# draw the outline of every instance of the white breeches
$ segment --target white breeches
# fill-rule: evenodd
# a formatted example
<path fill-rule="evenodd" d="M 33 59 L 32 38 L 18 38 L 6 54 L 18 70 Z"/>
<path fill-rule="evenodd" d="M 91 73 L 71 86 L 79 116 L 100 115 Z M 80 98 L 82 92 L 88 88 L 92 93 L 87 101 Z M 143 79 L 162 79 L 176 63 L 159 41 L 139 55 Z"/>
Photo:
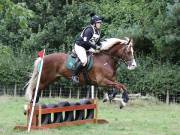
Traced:
<path fill-rule="evenodd" d="M 74 47 L 75 51 L 75 52 L 82 63 L 84 67 L 87 63 L 87 57 L 86 50 L 82 47 L 76 44 L 75 45 L 75 49 Z"/>

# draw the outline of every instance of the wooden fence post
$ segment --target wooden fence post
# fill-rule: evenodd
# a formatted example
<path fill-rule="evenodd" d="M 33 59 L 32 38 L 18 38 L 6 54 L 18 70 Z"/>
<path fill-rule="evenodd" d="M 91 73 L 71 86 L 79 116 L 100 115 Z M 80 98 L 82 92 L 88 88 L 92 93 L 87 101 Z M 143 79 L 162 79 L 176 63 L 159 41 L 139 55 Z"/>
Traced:
<path fill-rule="evenodd" d="M 166 104 L 169 104 L 169 90 L 167 90 L 166 93 Z"/>
<path fill-rule="evenodd" d="M 3 90 L 3 94 L 6 95 L 6 89 L 4 85 Z"/>
<path fill-rule="evenodd" d="M 80 88 L 78 86 L 77 95 L 78 100 L 80 97 Z"/>
<path fill-rule="evenodd" d="M 98 96 L 98 90 L 96 90 L 96 100 Z"/>
<path fill-rule="evenodd" d="M 70 89 L 69 94 L 69 96 L 70 100 L 72 97 L 71 93 L 72 94 L 71 88 L 68 89 Z"/>
<path fill-rule="evenodd" d="M 90 91 L 88 86 L 86 86 L 86 89 L 87 93 L 86 98 L 89 98 L 90 96 Z"/>
<path fill-rule="evenodd" d="M 62 91 L 61 86 L 60 89 L 59 97 L 61 97 Z"/>
<path fill-rule="evenodd" d="M 49 94 L 49 98 L 53 97 L 52 96 L 52 90 L 51 92 L 52 89 L 50 85 L 49 87 L 50 91 Z"/>
<path fill-rule="evenodd" d="M 17 86 L 15 82 L 14 91 L 14 96 L 17 96 Z"/>
<path fill-rule="evenodd" d="M 43 96 L 43 91 L 41 91 L 41 99 Z"/>

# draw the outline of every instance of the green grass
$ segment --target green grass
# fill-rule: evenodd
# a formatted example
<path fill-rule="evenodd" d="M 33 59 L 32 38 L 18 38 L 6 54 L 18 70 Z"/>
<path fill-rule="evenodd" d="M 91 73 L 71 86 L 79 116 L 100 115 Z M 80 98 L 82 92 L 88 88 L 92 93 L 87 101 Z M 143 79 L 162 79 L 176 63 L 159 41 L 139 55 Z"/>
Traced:
<path fill-rule="evenodd" d="M 180 105 L 173 104 L 171 105 L 166 105 L 161 103 L 136 101 L 130 103 L 127 107 L 120 110 L 116 104 L 108 104 L 110 103 L 103 104 L 102 101 L 99 101 L 99 117 L 108 120 L 109 124 L 100 125 L 94 124 L 88 124 L 79 126 L 65 127 L 58 128 L 45 130 L 33 131 L 30 134 L 25 131 L 19 131 L 12 129 L 17 125 L 22 124 L 22 125 L 26 123 L 26 118 L 23 114 L 23 106 L 25 102 L 24 98 L 20 97 L 14 97 L 2 96 L 0 99 L 0 135 L 22 135 L 26 134 L 31 135 L 180 135 L 180 119 L 179 115 L 180 109 Z M 55 103 L 61 100 L 59 99 L 44 99 L 40 102 L 53 102 Z"/>

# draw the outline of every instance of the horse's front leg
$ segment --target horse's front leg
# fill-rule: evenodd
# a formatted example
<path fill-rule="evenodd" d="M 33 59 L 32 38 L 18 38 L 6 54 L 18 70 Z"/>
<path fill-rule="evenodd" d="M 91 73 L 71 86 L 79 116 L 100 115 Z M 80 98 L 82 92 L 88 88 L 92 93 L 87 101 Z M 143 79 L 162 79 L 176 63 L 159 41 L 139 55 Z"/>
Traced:
<path fill-rule="evenodd" d="M 106 79 L 104 79 L 103 83 L 104 83 L 108 86 L 114 87 L 115 88 L 123 92 L 122 95 L 122 100 L 120 100 L 120 109 L 124 107 L 125 105 L 126 107 L 126 103 L 127 103 L 129 99 L 127 91 L 125 86 L 122 84 L 118 82 L 116 82 Z"/>
<path fill-rule="evenodd" d="M 107 86 L 110 86 L 115 88 L 121 91 L 126 90 L 126 86 L 118 82 L 112 81 L 108 79 L 104 79 L 102 83 Z"/>

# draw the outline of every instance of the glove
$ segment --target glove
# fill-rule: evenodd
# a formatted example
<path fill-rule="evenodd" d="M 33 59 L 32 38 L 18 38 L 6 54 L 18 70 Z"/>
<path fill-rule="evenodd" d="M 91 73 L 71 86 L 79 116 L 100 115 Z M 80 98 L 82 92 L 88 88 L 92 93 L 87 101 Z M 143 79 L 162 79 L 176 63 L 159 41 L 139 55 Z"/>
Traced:
<path fill-rule="evenodd" d="M 101 46 L 96 46 L 96 50 L 100 50 L 101 48 Z"/>

